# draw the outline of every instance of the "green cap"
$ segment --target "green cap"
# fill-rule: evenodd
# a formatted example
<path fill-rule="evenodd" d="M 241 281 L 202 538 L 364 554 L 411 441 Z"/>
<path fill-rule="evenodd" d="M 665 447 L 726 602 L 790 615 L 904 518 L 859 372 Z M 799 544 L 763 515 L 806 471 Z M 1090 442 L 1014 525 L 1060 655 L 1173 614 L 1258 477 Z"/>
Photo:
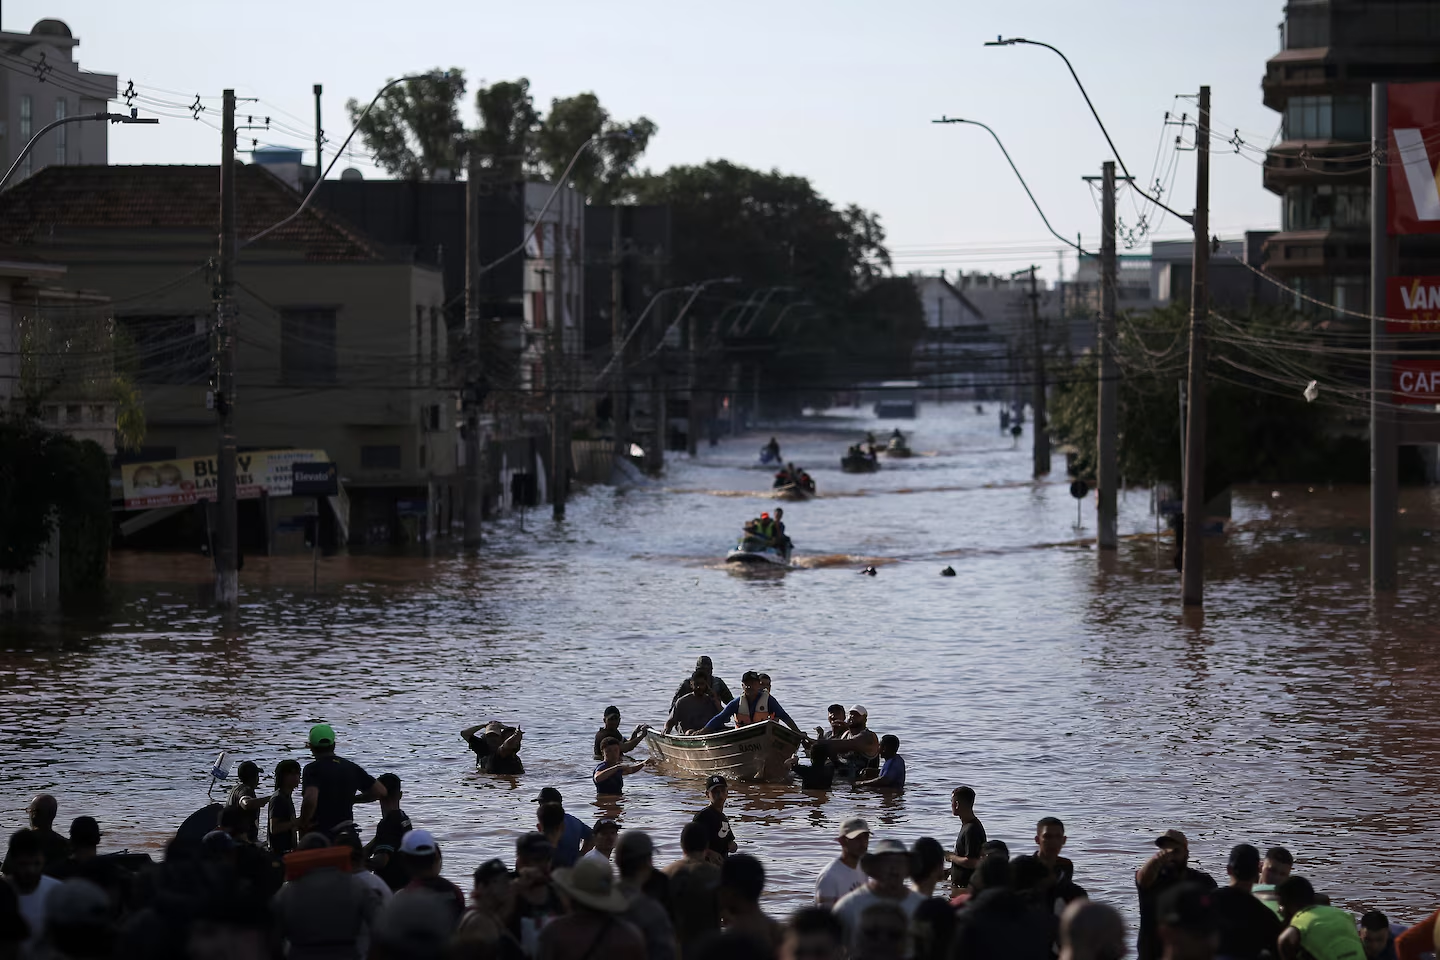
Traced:
<path fill-rule="evenodd" d="M 321 723 L 313 726 L 309 732 L 308 741 L 309 747 L 334 747 L 336 740 L 333 728 L 328 724 Z"/>

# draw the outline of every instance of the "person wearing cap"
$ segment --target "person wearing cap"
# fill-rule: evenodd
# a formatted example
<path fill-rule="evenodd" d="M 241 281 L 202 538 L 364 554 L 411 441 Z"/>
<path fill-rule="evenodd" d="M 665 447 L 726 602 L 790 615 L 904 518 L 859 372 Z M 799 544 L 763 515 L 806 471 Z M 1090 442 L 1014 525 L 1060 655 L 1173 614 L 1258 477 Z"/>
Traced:
<path fill-rule="evenodd" d="M 629 904 L 622 916 L 640 931 L 645 940 L 647 960 L 673 960 L 676 956 L 676 939 L 669 913 L 661 903 L 645 891 L 655 873 L 653 860 L 654 844 L 648 833 L 636 830 L 626 830 L 616 846 L 613 858 L 620 880 L 618 888 Z"/>
<path fill-rule="evenodd" d="M 504 924 L 513 892 L 514 874 L 500 858 L 494 858 L 483 863 L 474 870 L 470 905 L 463 916 L 456 932 L 457 940 L 464 943 L 477 942 L 491 945 L 489 955 L 504 960 L 523 957 L 524 953 L 519 942 Z"/>
<path fill-rule="evenodd" d="M 1162 947 L 1156 922 L 1156 910 L 1159 897 L 1168 889 L 1182 883 L 1192 883 L 1205 890 L 1214 890 L 1218 884 L 1210 876 L 1189 866 L 1188 840 L 1183 832 L 1171 828 L 1155 839 L 1156 853 L 1137 870 L 1135 876 L 1139 903 L 1140 925 L 1137 941 L 1137 960 L 1159 960 Z"/>
<path fill-rule="evenodd" d="M 646 766 L 644 762 L 625 764 L 621 755 L 621 742 L 616 738 L 611 737 L 602 742 L 602 750 L 605 758 L 593 769 L 592 778 L 598 796 L 618 796 L 623 794 L 623 782 L 625 776 L 643 771 Z"/>
<path fill-rule="evenodd" d="M 532 832 L 523 835 L 516 840 L 515 875 L 509 913 L 506 920 L 506 927 L 521 944 L 527 956 L 535 956 L 540 929 L 556 917 L 564 913 L 565 906 L 552 880 L 552 868 L 553 848 L 543 834 Z"/>
<path fill-rule="evenodd" d="M 618 706 L 611 705 L 605 708 L 603 715 L 603 725 L 596 733 L 594 739 L 594 759 L 598 761 L 603 758 L 601 746 L 604 740 L 614 738 L 621 742 L 621 753 L 628 753 L 643 741 L 645 733 L 649 728 L 646 724 L 637 725 L 628 739 L 620 733 L 621 714 Z"/>
<path fill-rule="evenodd" d="M 620 830 L 620 823 L 612 817 L 602 815 L 595 823 L 592 829 L 594 840 L 593 848 L 586 853 L 583 857 L 611 863 Z"/>
<path fill-rule="evenodd" d="M 723 703 L 727 703 L 734 698 L 724 680 L 714 674 L 711 658 L 707 656 L 700 656 L 696 662 L 694 674 L 702 673 L 709 677 L 712 691 Z M 693 674 L 681 683 L 672 697 L 671 708 L 684 696 L 693 692 Z"/>
<path fill-rule="evenodd" d="M 674 729 L 683 735 L 701 731 L 713 716 L 725 708 L 725 703 L 713 690 L 710 675 L 697 670 L 690 680 L 691 691 L 675 701 L 663 730 L 667 735 Z"/>
<path fill-rule="evenodd" d="M 1259 960 L 1263 952 L 1273 955 L 1277 940 L 1285 926 L 1274 912 L 1254 897 L 1251 891 L 1259 876 L 1261 859 L 1259 850 L 1250 844 L 1238 844 L 1230 852 L 1226 869 L 1230 884 L 1215 891 L 1211 898 L 1212 910 L 1219 937 L 1218 954 L 1236 960 Z"/>
<path fill-rule="evenodd" d="M 246 826 L 244 839 L 251 843 L 258 843 L 259 835 L 259 824 L 261 813 L 271 800 L 271 796 L 257 797 L 256 790 L 260 782 L 260 768 L 256 763 L 247 760 L 241 763 L 237 770 L 237 784 L 230 792 L 227 799 L 227 806 L 238 808 L 245 814 Z"/>
<path fill-rule="evenodd" d="M 445 901 L 452 913 L 452 928 L 457 925 L 465 909 L 465 896 L 459 887 L 441 875 L 443 860 L 439 843 L 429 831 L 421 829 L 413 829 L 404 835 L 400 849 L 410 880 L 404 888 L 395 894 L 396 898 L 419 895 L 435 896 Z"/>
<path fill-rule="evenodd" d="M 506 775 L 520 775 L 524 773 L 523 764 L 518 754 L 523 744 L 524 731 L 515 726 L 510 726 L 500 721 L 491 721 L 485 724 L 476 725 L 461 731 L 461 737 L 475 754 L 477 769 L 487 773 Z"/>
<path fill-rule="evenodd" d="M 302 803 L 300 819 L 302 833 L 314 830 L 329 832 L 339 823 L 354 820 L 353 804 L 377 801 L 385 797 L 385 788 L 357 764 L 335 755 L 336 737 L 331 725 L 322 723 L 312 727 L 309 733 L 308 746 L 314 758 L 302 771 Z"/>
<path fill-rule="evenodd" d="M 783 722 L 804 739 L 808 741 L 808 735 L 804 734 L 785 710 L 762 686 L 761 675 L 754 671 L 747 671 L 742 678 L 743 691 L 741 696 L 733 700 L 704 726 L 704 732 L 718 732 L 724 729 L 733 717 L 738 728 L 753 723 L 762 723 L 773 717 Z"/>
<path fill-rule="evenodd" d="M 1364 960 L 1364 948 L 1351 915 L 1346 911 L 1321 903 L 1309 881 L 1305 877 L 1293 875 L 1277 885 L 1277 896 L 1281 906 L 1282 918 L 1288 925 L 1278 940 L 1279 956 L 1285 960 Z"/>
<path fill-rule="evenodd" d="M 709 802 L 706 807 L 694 815 L 693 822 L 699 824 L 705 831 L 710 861 L 718 865 L 737 850 L 737 844 L 728 818 L 723 811 L 728 794 L 728 783 L 724 775 L 712 774 L 706 779 L 706 792 Z"/>
<path fill-rule="evenodd" d="M 844 929 L 852 956 L 857 955 L 860 949 L 858 935 L 861 916 L 867 908 L 877 903 L 893 903 L 901 908 L 907 918 L 912 918 L 919 905 L 925 898 L 906 886 L 911 864 L 910 852 L 903 842 L 887 839 L 875 842 L 860 860 L 860 865 L 867 878 L 866 884 L 848 893 L 835 904 L 834 910 Z"/>
<path fill-rule="evenodd" d="M 562 794 L 554 787 L 541 788 L 539 794 L 531 801 L 537 803 L 537 829 L 546 836 L 554 848 L 553 865 L 557 867 L 572 866 L 579 857 L 584 855 L 594 846 L 592 829 L 577 817 L 564 812 Z M 558 806 L 563 814 L 563 827 L 555 837 L 540 824 L 540 810 L 551 804 Z"/>
<path fill-rule="evenodd" d="M 619 958 L 623 960 L 642 960 L 646 954 L 645 940 L 639 929 L 619 916 L 628 908 L 628 901 L 619 889 L 609 864 L 583 858 L 574 867 L 555 870 L 554 881 L 571 906 L 570 912 L 551 921 L 539 932 L 536 960 L 597 960 L 601 958 Z"/>
<path fill-rule="evenodd" d="M 836 839 L 841 849 L 840 856 L 825 866 L 817 878 L 814 895 L 815 906 L 830 908 L 848 893 L 866 884 L 867 876 L 859 867 L 860 860 L 869 849 L 870 831 L 867 821 L 857 816 L 852 816 L 841 823 Z"/>

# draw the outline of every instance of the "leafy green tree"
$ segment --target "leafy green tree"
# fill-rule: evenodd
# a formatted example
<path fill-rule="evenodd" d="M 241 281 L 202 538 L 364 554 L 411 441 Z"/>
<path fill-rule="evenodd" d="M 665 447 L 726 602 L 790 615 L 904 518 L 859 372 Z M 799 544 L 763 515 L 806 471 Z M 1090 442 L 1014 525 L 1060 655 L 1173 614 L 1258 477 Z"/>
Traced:
<path fill-rule="evenodd" d="M 655 123 L 644 117 L 628 122 L 614 121 L 593 92 L 554 99 L 549 112 L 535 134 L 536 160 L 540 171 L 551 181 L 559 177 L 584 143 L 598 136 L 602 138 L 579 156 L 571 169 L 570 180 L 574 187 L 594 203 L 610 203 L 624 199 L 626 179 L 658 129 Z"/>
<path fill-rule="evenodd" d="M 464 166 L 468 139 L 459 111 L 459 103 L 465 89 L 462 71 L 453 67 L 446 76 L 437 70 L 428 75 L 396 85 L 385 92 L 362 121 L 365 105 L 352 98 L 346 104 L 353 123 L 359 121 L 359 133 L 380 167 L 395 177 L 414 180 L 428 180 L 443 176 L 457 180 Z"/>
<path fill-rule="evenodd" d="M 481 124 L 471 137 L 471 146 L 482 169 L 496 180 L 512 181 L 520 179 L 533 165 L 535 147 L 534 137 L 540 118 L 534 107 L 528 79 L 522 77 L 515 81 L 502 81 L 477 90 L 475 100 Z"/>

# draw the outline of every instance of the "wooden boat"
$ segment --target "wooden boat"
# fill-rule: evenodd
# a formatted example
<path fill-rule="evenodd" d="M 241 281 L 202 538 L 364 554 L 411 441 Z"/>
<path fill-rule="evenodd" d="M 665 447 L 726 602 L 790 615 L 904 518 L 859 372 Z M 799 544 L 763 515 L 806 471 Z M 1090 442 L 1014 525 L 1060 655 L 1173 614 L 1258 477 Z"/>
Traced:
<path fill-rule="evenodd" d="M 794 483 L 786 483 L 774 488 L 773 495 L 776 499 L 791 501 L 803 501 L 811 499 L 814 494 L 801 485 Z"/>
<path fill-rule="evenodd" d="M 651 730 L 645 735 L 651 754 L 677 770 L 698 776 L 706 776 L 718 773 L 730 779 L 749 780 L 784 780 L 790 776 L 790 762 L 801 742 L 801 736 L 777 720 L 772 719 L 762 724 L 758 723 L 714 733 L 691 735 L 668 735 Z"/>

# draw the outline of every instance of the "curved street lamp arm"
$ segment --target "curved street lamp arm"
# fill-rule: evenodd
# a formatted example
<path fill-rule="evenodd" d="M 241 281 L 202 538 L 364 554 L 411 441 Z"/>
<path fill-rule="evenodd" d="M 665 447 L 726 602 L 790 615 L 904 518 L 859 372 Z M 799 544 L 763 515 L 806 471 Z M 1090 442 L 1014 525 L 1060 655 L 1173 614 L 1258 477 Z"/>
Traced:
<path fill-rule="evenodd" d="M 1046 227 L 1053 236 L 1082 255 L 1088 255 L 1079 244 L 1060 235 L 1052 226 L 999 137 L 988 125 L 978 121 L 959 118 L 943 117 L 931 122 L 946 124 L 957 123 L 974 125 L 982 128 L 988 132 L 996 142 Z"/>
<path fill-rule="evenodd" d="M 1052 51 L 1060 57 L 1070 72 L 1119 165 L 1126 180 L 1131 183 L 1131 187 L 1152 203 L 1186 222 L 1192 222 L 1192 216 L 1174 210 L 1144 189 L 1136 185 L 1121 156 L 1068 57 L 1056 47 L 1047 43 L 1021 38 L 997 38 L 996 41 L 985 42 L 985 46 L 1005 46 L 1019 44 L 1038 46 Z"/>
<path fill-rule="evenodd" d="M 41 138 L 52 129 L 67 123 L 94 121 L 108 121 L 112 123 L 158 124 L 160 120 L 153 118 L 141 118 L 131 115 L 101 112 L 90 114 L 78 114 L 57 119 L 44 126 L 29 139 L 0 181 L 0 190 L 7 184 L 25 158 Z"/>
<path fill-rule="evenodd" d="M 341 157 L 358 130 L 360 125 L 382 95 L 392 87 L 403 82 L 434 78 L 449 79 L 450 75 L 446 72 L 438 75 L 434 73 L 402 77 L 390 81 L 380 88 L 355 123 L 346 139 L 336 151 L 330 163 L 318 177 L 296 210 L 290 215 L 239 244 L 239 249 L 250 245 L 292 221 L 304 211 L 331 170 Z"/>

